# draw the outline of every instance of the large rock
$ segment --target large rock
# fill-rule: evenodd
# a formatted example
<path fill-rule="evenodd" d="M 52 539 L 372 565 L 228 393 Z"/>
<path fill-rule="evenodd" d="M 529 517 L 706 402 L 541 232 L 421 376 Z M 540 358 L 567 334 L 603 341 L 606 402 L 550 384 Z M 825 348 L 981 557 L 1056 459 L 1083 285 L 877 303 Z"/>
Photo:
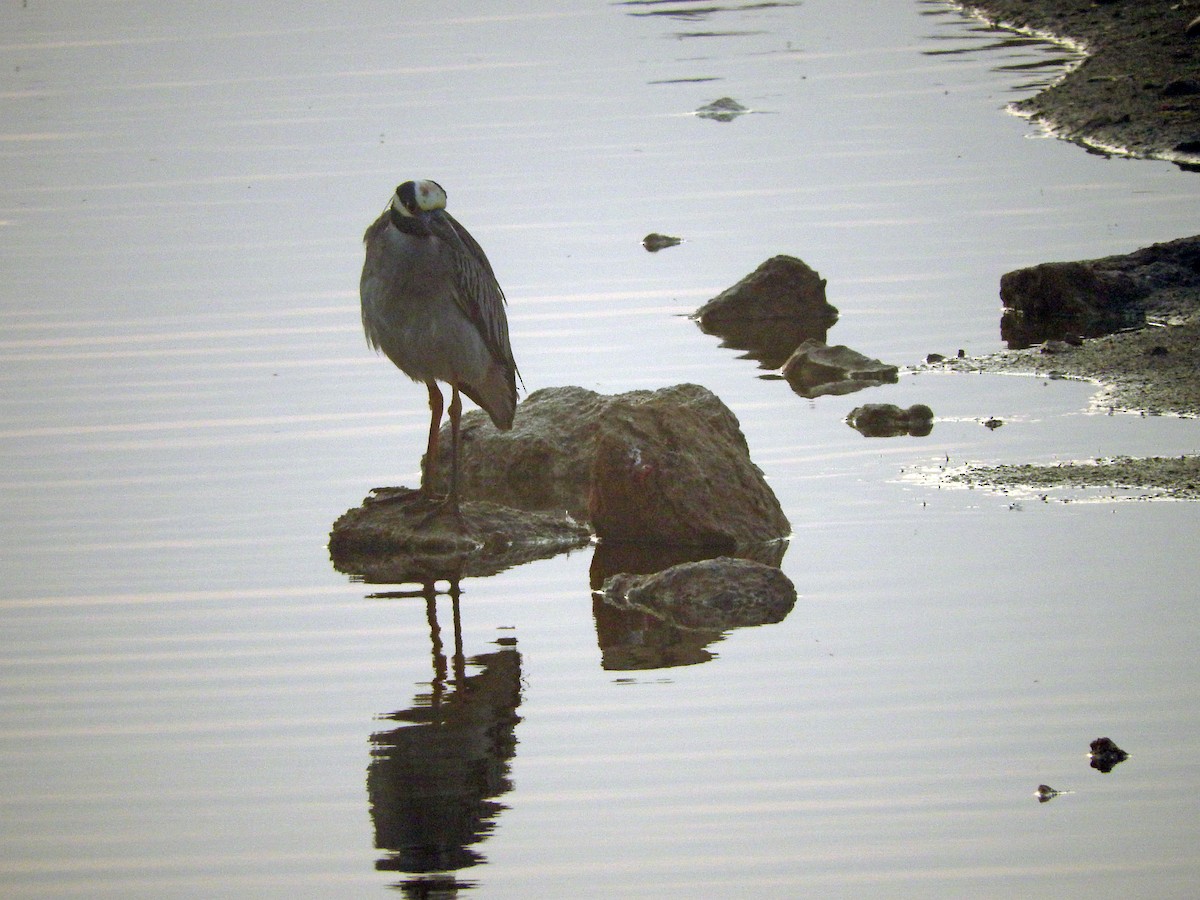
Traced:
<path fill-rule="evenodd" d="M 722 337 L 724 346 L 747 350 L 750 357 L 760 360 L 765 368 L 777 369 L 798 345 L 811 338 L 824 343 L 828 331 L 837 321 L 839 311 L 825 300 L 826 281 L 802 261 L 791 256 L 779 255 L 766 260 L 754 272 L 706 303 L 692 314 L 704 332 Z"/>
<path fill-rule="evenodd" d="M 1004 308 L 1001 320 L 1001 336 L 1013 350 L 1048 340 L 1061 340 L 1072 334 L 1084 337 L 1095 337 L 1144 323 L 1144 313 L 1138 302 L 1148 291 L 1138 280 L 1124 273 L 1105 269 L 1096 262 L 1051 262 L 1009 272 L 1000 278 L 1000 296 Z"/>
<path fill-rule="evenodd" d="M 481 410 L 463 416 L 461 434 L 460 494 L 464 499 L 485 500 L 519 509 L 552 511 L 591 521 L 598 535 L 608 539 L 727 547 L 785 537 L 791 528 L 760 470 L 752 463 L 736 417 L 713 393 L 697 385 L 681 384 L 654 391 L 644 390 L 606 396 L 575 386 L 537 390 L 518 406 L 512 431 L 498 432 Z M 439 471 L 449 472 L 449 431 L 442 434 Z"/>
<path fill-rule="evenodd" d="M 782 366 L 782 373 L 795 392 L 807 398 L 825 395 L 841 395 L 886 383 L 895 383 L 898 379 L 898 367 L 868 357 L 843 345 L 831 346 L 811 340 L 801 344 Z"/>
<path fill-rule="evenodd" d="M 536 390 L 518 405 L 511 431 L 499 432 L 483 411 L 475 410 L 464 415 L 461 422 L 460 497 L 488 501 L 519 509 L 565 511 L 579 519 L 586 519 L 594 444 L 600 415 L 614 399 L 580 387 L 566 386 Z M 449 425 L 444 425 L 439 442 L 439 490 L 447 490 L 451 447 Z"/>
<path fill-rule="evenodd" d="M 593 460 L 589 518 L 596 533 L 603 540 L 703 546 L 723 549 L 780 539 L 790 533 L 790 526 L 772 490 L 750 458 L 746 441 L 732 412 L 707 389 L 694 385 L 680 385 L 654 392 L 636 392 L 616 398 L 600 415 Z"/>
<path fill-rule="evenodd" d="M 619 574 L 607 580 L 603 589 L 603 599 L 612 605 L 646 612 L 679 628 L 705 630 L 720 630 L 781 622 L 790 612 L 797 599 L 795 587 L 787 576 L 777 568 L 746 560 L 719 557 L 698 562 L 684 563 L 650 575 Z"/>

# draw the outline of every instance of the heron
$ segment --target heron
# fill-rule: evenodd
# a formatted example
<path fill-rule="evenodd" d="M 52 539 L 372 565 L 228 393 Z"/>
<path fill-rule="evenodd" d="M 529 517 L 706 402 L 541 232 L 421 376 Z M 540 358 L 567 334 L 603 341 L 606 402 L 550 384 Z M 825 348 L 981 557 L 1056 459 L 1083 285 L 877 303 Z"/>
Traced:
<path fill-rule="evenodd" d="M 519 376 L 510 345 L 504 295 L 482 247 L 446 209 L 447 194 L 442 186 L 431 180 L 409 180 L 399 185 L 385 210 L 364 234 L 365 260 L 360 282 L 362 321 L 368 344 L 393 362 L 409 379 L 426 384 L 431 418 L 419 494 L 423 499 L 446 504 L 458 515 L 459 431 L 463 394 L 484 410 L 499 430 L 511 430 L 517 399 L 516 380 Z M 438 381 L 450 386 L 451 473 L 449 494 L 440 499 L 434 492 L 439 436 L 444 400 Z"/>

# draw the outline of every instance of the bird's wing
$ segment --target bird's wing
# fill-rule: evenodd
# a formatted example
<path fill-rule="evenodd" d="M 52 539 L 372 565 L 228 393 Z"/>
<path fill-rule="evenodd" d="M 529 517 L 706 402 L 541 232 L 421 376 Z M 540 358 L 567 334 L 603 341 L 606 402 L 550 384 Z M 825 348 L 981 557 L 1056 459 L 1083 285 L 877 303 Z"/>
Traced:
<path fill-rule="evenodd" d="M 506 299 L 482 248 L 469 232 L 447 212 L 441 210 L 430 219 L 431 228 L 454 254 L 454 271 L 456 283 L 456 301 L 466 316 L 476 327 L 490 349 L 501 363 L 517 372 L 510 344 L 505 309 Z"/>

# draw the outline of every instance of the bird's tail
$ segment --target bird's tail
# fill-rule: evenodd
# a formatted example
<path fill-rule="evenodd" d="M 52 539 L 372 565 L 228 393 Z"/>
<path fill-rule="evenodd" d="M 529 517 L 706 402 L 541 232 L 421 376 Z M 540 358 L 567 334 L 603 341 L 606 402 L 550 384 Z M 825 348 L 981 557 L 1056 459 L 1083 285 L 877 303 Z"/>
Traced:
<path fill-rule="evenodd" d="M 459 388 L 469 398 L 488 413 L 492 421 L 498 429 L 506 431 L 511 429 L 515 412 L 517 397 L 514 372 L 501 365 L 493 363 L 489 368 L 484 378 L 470 385 L 460 384 Z"/>

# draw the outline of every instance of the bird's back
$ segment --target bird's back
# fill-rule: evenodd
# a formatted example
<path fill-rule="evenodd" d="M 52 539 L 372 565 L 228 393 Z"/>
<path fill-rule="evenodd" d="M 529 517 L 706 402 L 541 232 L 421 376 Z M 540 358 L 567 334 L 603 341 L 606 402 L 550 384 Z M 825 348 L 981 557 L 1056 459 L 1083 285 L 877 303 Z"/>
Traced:
<path fill-rule="evenodd" d="M 468 232 L 447 213 L 441 213 L 437 232 L 414 234 L 395 227 L 390 209 L 368 228 L 364 236 L 366 255 L 360 286 L 364 330 L 370 345 L 386 354 L 405 373 L 418 382 L 434 379 L 453 384 L 487 412 L 498 428 L 510 428 L 516 405 L 516 368 L 509 341 L 504 295 L 483 252 Z"/>

